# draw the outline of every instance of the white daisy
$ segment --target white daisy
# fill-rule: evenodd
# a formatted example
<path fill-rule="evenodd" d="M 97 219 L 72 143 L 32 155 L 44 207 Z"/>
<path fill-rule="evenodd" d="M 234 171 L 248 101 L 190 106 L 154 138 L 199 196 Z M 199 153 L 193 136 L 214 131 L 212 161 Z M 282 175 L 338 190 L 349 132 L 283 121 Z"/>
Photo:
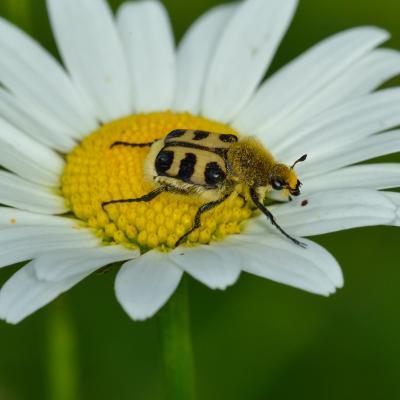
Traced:
<path fill-rule="evenodd" d="M 244 271 L 325 296 L 343 285 L 342 273 L 335 259 L 322 247 L 304 238 L 307 250 L 293 244 L 239 198 L 234 198 L 202 217 L 202 227 L 188 236 L 192 245 L 173 249 L 176 239 L 191 227 L 200 200 L 166 193 L 149 203 L 113 205 L 104 213 L 101 202 L 117 198 L 139 197 L 151 188 L 143 179 L 142 164 L 148 149 L 109 148 L 117 140 L 147 142 L 162 137 L 175 128 L 189 128 L 257 136 L 279 161 L 290 163 L 306 152 L 309 158 L 296 169 L 303 183 L 303 196 L 291 202 L 276 203 L 269 208 L 284 229 L 292 235 L 303 237 L 367 225 L 400 225 L 400 194 L 377 191 L 400 186 L 400 164 L 353 165 L 362 161 L 400 151 L 400 133 L 392 129 L 400 124 L 400 88 L 386 89 L 373 93 L 382 83 L 400 73 L 400 53 L 377 47 L 389 37 L 385 31 L 374 27 L 355 28 L 325 39 L 263 82 L 263 78 L 295 12 L 297 0 L 252 0 L 215 7 L 197 20 L 175 50 L 171 27 L 164 7 L 158 1 L 137 1 L 124 4 L 114 18 L 105 0 L 47 0 L 50 18 L 65 69 L 33 39 L 4 20 L 0 20 L 0 163 L 6 170 L 0 171 L 0 244 L 0 268 L 31 259 L 3 285 L 0 295 L 0 318 L 15 324 L 58 296 L 98 269 L 111 263 L 126 261 L 116 275 L 115 293 L 124 310 L 135 320 L 151 317 L 171 297 L 185 271 L 214 290 L 232 285 Z"/>

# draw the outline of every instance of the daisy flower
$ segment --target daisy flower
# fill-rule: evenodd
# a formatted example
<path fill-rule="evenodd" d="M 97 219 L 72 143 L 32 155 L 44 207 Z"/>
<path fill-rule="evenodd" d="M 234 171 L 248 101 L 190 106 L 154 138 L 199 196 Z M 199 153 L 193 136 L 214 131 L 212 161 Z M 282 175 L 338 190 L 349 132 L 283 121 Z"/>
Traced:
<path fill-rule="evenodd" d="M 64 67 L 35 41 L 5 20 L 0 21 L 0 163 L 4 169 L 0 171 L 0 267 L 31 260 L 6 282 L 0 291 L 0 317 L 10 323 L 17 323 L 105 265 L 123 262 L 115 280 L 115 296 L 132 319 L 145 319 L 156 313 L 174 292 L 185 272 L 214 290 L 231 286 L 243 271 L 318 294 L 329 295 L 344 283 L 339 265 L 328 251 L 304 237 L 368 225 L 400 225 L 400 194 L 381 190 L 400 186 L 400 165 L 396 163 L 357 164 L 362 161 L 400 151 L 400 132 L 393 129 L 400 124 L 400 88 L 375 91 L 381 84 L 400 73 L 400 53 L 379 47 L 389 35 L 376 27 L 358 27 L 327 38 L 263 81 L 264 77 L 294 15 L 297 0 L 248 0 L 211 9 L 192 25 L 176 49 L 165 7 L 158 1 L 136 1 L 123 4 L 114 18 L 106 0 L 47 0 L 49 16 Z M 109 205 L 105 211 L 101 203 L 117 199 L 141 197 L 153 188 L 143 177 L 143 163 L 149 148 L 109 147 L 117 141 L 147 143 L 162 138 L 172 130 L 184 128 L 256 137 L 280 161 L 289 165 L 305 152 L 309 159 L 295 168 L 303 184 L 301 196 L 290 202 L 279 192 L 270 192 L 269 209 L 286 232 L 308 244 L 305 250 L 284 237 L 242 197 L 234 196 L 202 217 L 201 227 L 190 234 L 186 242 L 175 249 L 175 242 L 192 227 L 201 199 L 166 192 L 149 202 Z"/>

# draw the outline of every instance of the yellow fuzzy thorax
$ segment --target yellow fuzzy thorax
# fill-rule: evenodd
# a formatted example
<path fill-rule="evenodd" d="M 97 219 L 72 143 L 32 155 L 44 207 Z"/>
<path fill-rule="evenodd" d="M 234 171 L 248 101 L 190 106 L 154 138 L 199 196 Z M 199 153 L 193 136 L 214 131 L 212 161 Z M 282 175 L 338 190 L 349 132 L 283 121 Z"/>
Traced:
<path fill-rule="evenodd" d="M 248 187 L 264 187 L 269 185 L 269 177 L 271 170 L 275 163 L 273 156 L 254 138 L 247 138 L 231 145 L 229 149 L 227 157 L 235 174 L 238 178 L 240 182 L 244 183 Z"/>
<path fill-rule="evenodd" d="M 290 188 L 295 189 L 298 181 L 295 171 L 286 165 L 277 162 L 269 151 L 255 138 L 250 137 L 241 140 L 233 144 L 229 149 L 227 156 L 234 174 L 237 176 L 239 181 L 249 187 L 259 187 L 266 188 L 269 192 L 272 179 L 279 178 L 288 184 Z M 283 195 L 287 197 L 289 193 L 287 189 Z"/>
<path fill-rule="evenodd" d="M 62 177 L 62 192 L 69 206 L 76 217 L 89 227 L 96 229 L 103 242 L 111 244 L 117 243 L 130 247 L 139 247 L 143 250 L 154 248 L 166 249 L 173 248 L 176 241 L 192 227 L 196 211 L 205 202 L 195 197 L 169 193 L 163 193 L 158 197 L 149 202 L 109 205 L 105 212 L 102 207 L 103 202 L 119 199 L 137 198 L 151 191 L 155 187 L 144 180 L 143 163 L 150 148 L 110 147 L 114 142 L 121 141 L 132 143 L 147 143 L 162 138 L 174 129 L 194 129 L 237 134 L 228 126 L 186 113 L 162 112 L 130 116 L 104 125 L 89 135 L 67 155 L 67 161 Z M 213 210 L 203 214 L 201 227 L 190 234 L 188 238 L 189 244 L 204 243 L 220 239 L 229 234 L 240 233 L 241 223 L 252 215 L 250 204 L 244 204 L 243 198 L 233 195 L 228 200 Z"/>

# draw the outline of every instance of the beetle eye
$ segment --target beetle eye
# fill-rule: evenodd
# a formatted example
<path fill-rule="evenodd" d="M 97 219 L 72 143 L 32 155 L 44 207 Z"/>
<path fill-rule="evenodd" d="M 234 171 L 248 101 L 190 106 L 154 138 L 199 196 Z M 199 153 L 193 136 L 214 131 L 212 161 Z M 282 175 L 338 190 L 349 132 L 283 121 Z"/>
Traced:
<path fill-rule="evenodd" d="M 285 184 L 284 183 L 282 180 L 278 179 L 274 179 L 273 181 L 272 179 L 272 185 L 273 189 L 277 190 L 281 190 L 283 189 Z"/>

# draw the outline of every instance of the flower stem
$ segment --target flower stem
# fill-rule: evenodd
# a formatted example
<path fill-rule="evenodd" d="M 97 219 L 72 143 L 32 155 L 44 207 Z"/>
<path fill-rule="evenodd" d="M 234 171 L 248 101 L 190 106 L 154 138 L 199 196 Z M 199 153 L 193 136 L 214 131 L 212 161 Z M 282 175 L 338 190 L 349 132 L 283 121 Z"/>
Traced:
<path fill-rule="evenodd" d="M 188 298 L 188 286 L 187 277 L 184 277 L 178 288 L 172 297 L 163 309 L 160 314 L 163 350 L 163 356 L 165 372 L 166 396 L 166 400 L 191 400 L 195 399 L 194 361 L 193 356 L 190 329 L 190 318 Z"/>
<path fill-rule="evenodd" d="M 76 339 L 73 325 L 66 305 L 62 299 L 58 299 L 52 304 L 48 322 L 47 353 L 48 398 L 52 400 L 76 400 L 78 397 L 78 365 L 76 343 Z"/>

